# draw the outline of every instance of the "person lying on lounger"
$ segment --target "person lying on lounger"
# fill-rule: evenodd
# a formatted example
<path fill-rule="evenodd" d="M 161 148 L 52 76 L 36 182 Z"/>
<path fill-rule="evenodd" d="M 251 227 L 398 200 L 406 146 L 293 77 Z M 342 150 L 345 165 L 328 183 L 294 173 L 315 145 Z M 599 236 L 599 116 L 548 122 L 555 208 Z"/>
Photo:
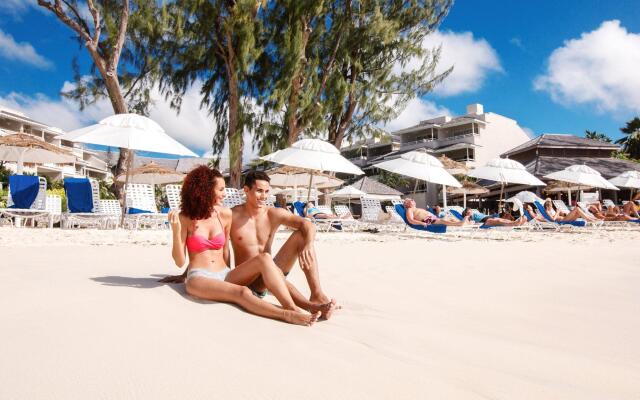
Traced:
<path fill-rule="evenodd" d="M 476 210 L 475 211 L 469 208 L 463 209 L 463 216 L 468 216 L 474 222 L 483 224 L 487 226 L 519 226 L 524 225 L 527 221 L 526 217 L 522 216 L 519 218 L 513 221 L 509 219 L 493 217 L 482 213 Z"/>
<path fill-rule="evenodd" d="M 305 204 L 304 211 L 305 216 L 310 218 L 321 219 L 340 219 L 337 215 L 329 213 L 325 213 L 321 212 L 318 208 L 316 208 L 313 202 L 310 201 Z"/>
<path fill-rule="evenodd" d="M 628 205 L 632 202 L 629 202 L 625 205 L 622 210 L 616 206 L 605 207 L 599 202 L 594 202 L 589 204 L 588 208 L 591 213 L 599 220 L 604 221 L 632 221 L 638 218 L 633 216 L 630 214 L 634 212 L 637 216 L 637 213 L 634 206 L 633 208 Z"/>
<path fill-rule="evenodd" d="M 447 218 L 440 218 L 425 209 L 417 208 L 416 203 L 413 199 L 408 198 L 404 200 L 404 205 L 406 212 L 406 217 L 408 222 L 413 225 L 419 225 L 423 226 L 434 225 L 461 226 L 470 224 L 470 216 L 465 216 L 462 221 L 457 221 Z"/>
<path fill-rule="evenodd" d="M 181 211 L 173 210 L 168 215 L 173 237 L 172 256 L 176 265 L 180 268 L 185 265 L 188 255 L 187 273 L 185 283 L 186 291 L 189 295 L 202 299 L 233 303 L 254 314 L 295 324 L 309 326 L 314 324 L 321 315 L 319 311 L 308 313 L 299 309 L 293 299 L 282 271 L 274 262 L 269 253 L 259 253 L 238 263 L 234 269 L 229 269 L 232 211 L 221 205 L 225 195 L 225 182 L 220 172 L 207 166 L 199 166 L 191 171 L 185 178 L 181 193 Z M 254 295 L 247 286 L 258 279 L 276 298 L 283 308 L 276 306 Z"/>
<path fill-rule="evenodd" d="M 590 222 L 595 222 L 599 220 L 587 215 L 580 207 L 576 207 L 568 213 L 564 213 L 555 210 L 551 198 L 545 198 L 544 208 L 547 214 L 553 221 L 560 222 L 564 222 L 575 221 L 579 219 Z"/>

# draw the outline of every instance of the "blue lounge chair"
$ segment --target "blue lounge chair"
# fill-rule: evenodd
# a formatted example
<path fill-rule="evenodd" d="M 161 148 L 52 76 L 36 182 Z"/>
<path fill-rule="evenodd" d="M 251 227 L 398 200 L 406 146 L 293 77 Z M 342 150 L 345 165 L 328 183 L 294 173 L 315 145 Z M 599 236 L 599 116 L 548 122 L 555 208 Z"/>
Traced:
<path fill-rule="evenodd" d="M 426 226 L 414 225 L 409 223 L 406 217 L 406 210 L 402 204 L 396 204 L 395 207 L 396 211 L 407 225 L 415 230 L 431 232 L 432 233 L 445 233 L 447 229 L 446 225 L 435 224 Z"/>
<path fill-rule="evenodd" d="M 67 228 L 79 227 L 84 227 L 105 228 L 109 216 L 100 212 L 99 185 L 95 179 L 83 178 L 64 178 L 63 182 L 67 201 L 67 205 L 68 211 L 63 214 L 63 226 Z"/>
<path fill-rule="evenodd" d="M 9 191 L 7 199 L 7 208 L 0 209 L 0 215 L 4 215 L 7 218 L 12 218 L 17 227 L 25 220 L 31 220 L 35 221 L 35 217 L 43 217 L 50 214 L 46 209 L 46 179 L 42 177 L 25 175 L 11 175 L 9 178 Z"/>
<path fill-rule="evenodd" d="M 544 217 L 546 221 L 560 225 L 568 225 L 578 227 L 585 227 L 586 225 L 586 221 L 556 221 L 552 219 L 546 211 L 543 205 L 536 201 L 534 204 L 536 207 L 539 213 Z"/>

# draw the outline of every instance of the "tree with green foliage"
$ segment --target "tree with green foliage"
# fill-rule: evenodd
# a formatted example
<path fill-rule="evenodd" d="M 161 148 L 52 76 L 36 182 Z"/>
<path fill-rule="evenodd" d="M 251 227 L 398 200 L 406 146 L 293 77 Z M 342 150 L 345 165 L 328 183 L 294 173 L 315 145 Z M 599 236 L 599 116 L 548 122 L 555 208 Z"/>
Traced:
<path fill-rule="evenodd" d="M 271 117 L 258 135 L 262 134 L 259 144 L 283 147 L 297 140 L 302 131 L 311 136 L 323 135 L 338 148 L 346 137 L 361 137 L 383 134 L 377 126 L 396 117 L 411 99 L 425 94 L 450 73 L 450 69 L 441 74 L 434 74 L 439 57 L 439 49 L 427 50 L 422 47 L 423 39 L 436 28 L 446 15 L 452 4 L 451 0 L 397 2 L 393 0 L 381 0 L 366 2 L 344 0 L 328 2 L 279 0 L 274 7 L 268 9 L 265 18 L 266 49 L 259 61 L 255 71 L 267 71 L 262 73 L 265 114 Z M 405 66 L 419 60 L 420 68 L 405 71 Z"/>
<path fill-rule="evenodd" d="M 585 130 L 585 138 L 590 139 L 596 140 L 609 143 L 611 142 L 611 140 L 606 134 L 595 131 Z"/>
<path fill-rule="evenodd" d="M 258 16 L 262 2 L 254 0 L 225 1 L 221 0 L 177 0 L 165 8 L 165 13 L 171 17 L 171 34 L 166 36 L 159 52 L 163 53 L 161 90 L 172 100 L 172 106 L 179 109 L 186 90 L 197 82 L 202 82 L 202 105 L 208 108 L 217 124 L 212 143 L 213 153 L 220 155 L 227 140 L 229 145 L 230 183 L 233 188 L 241 186 L 242 156 L 244 146 L 243 132 L 254 127 L 254 116 L 252 104 L 253 86 L 250 76 L 255 60 L 261 52 L 261 45 L 255 40 L 261 29 L 261 20 Z"/>
<path fill-rule="evenodd" d="M 101 98 L 109 98 L 115 115 L 132 111 L 144 114 L 148 107 L 150 99 L 150 81 L 156 63 L 152 58 L 144 56 L 148 38 L 157 38 L 162 29 L 157 18 L 157 8 L 155 0 L 87 0 L 83 2 L 76 0 L 38 0 L 38 5 L 48 10 L 73 31 L 79 43 L 85 47 L 92 61 L 91 74 L 84 77 L 79 68 L 77 59 L 72 60 L 77 84 L 73 89 L 63 94 L 67 97 L 78 101 L 81 110 Z M 120 149 L 120 154 L 113 174 L 117 176 L 124 170 L 129 151 Z M 86 7 L 88 14 L 82 12 Z M 113 191 L 118 192 L 114 184 Z"/>
<path fill-rule="evenodd" d="M 619 130 L 626 135 L 614 143 L 622 145 L 622 151 L 627 154 L 631 158 L 636 159 L 640 159 L 640 117 L 636 117 L 631 120 L 627 122 L 625 127 L 624 127 Z"/>

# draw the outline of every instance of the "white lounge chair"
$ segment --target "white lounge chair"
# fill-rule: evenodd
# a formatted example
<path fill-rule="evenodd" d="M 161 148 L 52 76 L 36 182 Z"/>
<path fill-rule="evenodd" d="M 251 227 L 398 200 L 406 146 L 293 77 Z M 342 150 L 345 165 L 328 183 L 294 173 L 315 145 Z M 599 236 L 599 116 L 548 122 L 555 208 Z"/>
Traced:
<path fill-rule="evenodd" d="M 169 184 L 164 187 L 170 209 L 175 210 L 180 210 L 181 200 L 181 193 L 182 185 Z"/>
<path fill-rule="evenodd" d="M 20 226 L 27 222 L 31 221 L 34 223 L 36 217 L 46 217 L 49 213 L 46 208 L 46 192 L 47 186 L 45 177 L 38 177 L 38 191 L 37 196 L 30 208 L 26 209 L 16 208 L 11 208 L 14 204 L 11 194 L 11 189 L 9 189 L 7 200 L 7 208 L 0 209 L 0 214 L 6 218 L 12 218 L 15 226 Z"/>
<path fill-rule="evenodd" d="M 361 203 L 362 215 L 360 221 L 369 225 L 374 228 L 382 230 L 391 230 L 398 229 L 400 226 L 393 221 L 391 221 L 391 216 L 385 220 L 380 218 L 381 215 L 386 214 L 382 209 L 380 201 L 377 199 L 365 197 L 364 196 L 360 198 Z"/>
<path fill-rule="evenodd" d="M 349 229 L 353 231 L 363 228 L 361 222 L 355 219 L 352 214 L 348 207 L 344 205 L 335 205 L 334 208 L 335 214 L 339 217 L 344 228 Z"/>
<path fill-rule="evenodd" d="M 245 199 L 243 194 L 237 189 L 233 188 L 225 188 L 225 198 L 223 201 L 223 206 L 230 208 L 232 208 L 238 205 L 245 203 Z"/>
<path fill-rule="evenodd" d="M 35 221 L 38 226 L 42 224 L 49 228 L 53 228 L 53 224 L 61 222 L 62 218 L 62 201 L 61 196 L 57 195 L 46 195 L 46 210 L 50 213 L 45 216 L 39 216 L 35 218 Z"/>
<path fill-rule="evenodd" d="M 106 216 L 105 228 L 109 230 L 112 226 L 115 230 L 119 224 L 121 219 L 122 209 L 119 201 L 114 199 L 101 199 L 99 202 L 99 212 Z"/>
<path fill-rule="evenodd" d="M 167 214 L 159 213 L 156 205 L 154 189 L 150 184 L 128 184 L 126 192 L 126 206 L 127 214 L 125 217 L 125 227 L 136 229 L 145 228 L 167 228 Z"/>
<path fill-rule="evenodd" d="M 342 221 L 340 218 L 330 219 L 322 219 L 310 218 L 319 228 L 323 228 L 326 233 L 330 231 L 338 224 L 342 225 Z M 330 206 L 322 205 L 316 205 L 316 207 L 321 213 L 326 214 L 334 214 Z"/>

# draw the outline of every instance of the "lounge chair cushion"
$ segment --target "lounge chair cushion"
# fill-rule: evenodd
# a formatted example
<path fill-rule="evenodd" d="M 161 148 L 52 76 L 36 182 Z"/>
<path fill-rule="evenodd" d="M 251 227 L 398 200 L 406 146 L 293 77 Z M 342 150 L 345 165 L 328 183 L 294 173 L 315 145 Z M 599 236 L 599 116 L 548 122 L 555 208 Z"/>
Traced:
<path fill-rule="evenodd" d="M 395 208 L 397 212 L 406 224 L 412 228 L 417 230 L 426 231 L 434 233 L 446 233 L 446 225 L 435 224 L 426 226 L 414 225 L 409 223 L 406 217 L 406 212 L 404 206 L 401 204 L 395 204 Z"/>
<path fill-rule="evenodd" d="M 127 208 L 127 214 L 138 214 L 149 213 L 153 213 L 152 211 L 140 209 L 132 207 L 128 207 L 130 208 Z"/>
<path fill-rule="evenodd" d="M 91 184 L 88 178 L 64 178 L 64 187 L 67 198 L 67 207 L 71 213 L 89 213 L 93 212 L 93 201 Z"/>
<path fill-rule="evenodd" d="M 301 201 L 297 201 L 293 203 L 293 205 L 294 207 L 299 216 L 304 217 L 304 207 L 305 207 L 304 203 L 300 202 Z"/>
<path fill-rule="evenodd" d="M 460 221 L 463 221 L 464 217 L 458 211 L 451 209 L 449 209 L 449 211 L 454 217 Z"/>
<path fill-rule="evenodd" d="M 534 204 L 538 210 L 538 211 L 547 221 L 559 224 L 560 225 L 569 225 L 579 227 L 585 227 L 586 225 L 586 221 L 556 221 L 551 218 L 546 211 L 546 210 L 543 205 L 536 201 Z"/>
<path fill-rule="evenodd" d="M 37 197 L 39 190 L 39 180 L 37 176 L 19 175 L 11 175 L 9 178 L 10 191 L 13 204 L 10 208 L 23 209 L 29 209 L 33 204 Z"/>

